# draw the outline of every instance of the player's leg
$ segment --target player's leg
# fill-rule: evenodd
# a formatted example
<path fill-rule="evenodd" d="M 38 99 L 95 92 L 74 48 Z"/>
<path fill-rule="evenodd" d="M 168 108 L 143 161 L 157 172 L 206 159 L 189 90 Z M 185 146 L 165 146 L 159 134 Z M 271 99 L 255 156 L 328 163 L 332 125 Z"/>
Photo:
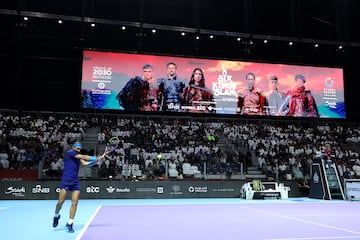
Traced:
<path fill-rule="evenodd" d="M 65 189 L 61 189 L 59 193 L 58 201 L 56 205 L 55 214 L 59 214 L 60 210 L 61 210 L 62 206 L 65 201 L 67 195 L 67 191 Z"/>
<path fill-rule="evenodd" d="M 72 192 L 72 202 L 70 210 L 70 219 L 74 219 L 76 212 L 79 198 L 80 194 L 80 190 L 76 190 Z"/>
<path fill-rule="evenodd" d="M 63 204 L 66 198 L 67 192 L 65 189 L 61 189 L 59 193 L 58 201 L 56 205 L 55 211 L 55 215 L 53 219 L 53 227 L 56 227 L 58 224 L 58 222 L 60 218 L 60 214 L 59 214 Z"/>
<path fill-rule="evenodd" d="M 74 232 L 73 227 L 73 222 L 76 212 L 79 198 L 80 194 L 80 190 L 76 190 L 72 191 L 72 201 L 70 209 L 70 215 L 68 223 L 66 225 L 68 229 L 69 232 Z"/>

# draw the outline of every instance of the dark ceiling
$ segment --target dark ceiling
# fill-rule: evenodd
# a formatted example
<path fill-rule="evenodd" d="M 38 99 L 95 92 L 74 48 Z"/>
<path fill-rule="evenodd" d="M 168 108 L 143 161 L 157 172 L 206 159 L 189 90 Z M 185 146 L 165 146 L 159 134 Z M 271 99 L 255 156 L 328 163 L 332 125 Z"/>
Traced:
<path fill-rule="evenodd" d="M 1 0 L 0 5 L 0 34 L 1 38 L 0 55 L 2 70 L 1 85 L 8 90 L 0 98 L 0 108 L 22 108 L 27 109 L 73 111 L 78 109 L 82 49 L 86 48 L 116 51 L 125 51 L 183 55 L 192 56 L 308 64 L 313 65 L 342 66 L 345 70 L 347 104 L 353 119 L 360 118 L 360 112 L 351 101 L 358 94 L 354 91 L 358 86 L 357 73 L 360 44 L 360 0 L 226 0 L 222 1 L 206 0 L 77 0 L 49 1 L 41 0 Z M 59 25 L 58 20 L 64 21 Z M 289 46 L 290 40 L 294 45 Z M 156 33 L 151 32 L 156 28 Z"/>

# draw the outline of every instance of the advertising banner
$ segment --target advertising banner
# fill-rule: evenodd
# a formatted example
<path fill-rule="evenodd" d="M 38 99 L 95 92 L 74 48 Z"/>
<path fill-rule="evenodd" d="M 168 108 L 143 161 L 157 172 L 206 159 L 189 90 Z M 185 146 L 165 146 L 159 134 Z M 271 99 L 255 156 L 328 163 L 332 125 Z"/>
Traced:
<path fill-rule="evenodd" d="M 144 54 L 104 52 L 84 50 L 83 55 L 82 79 L 81 86 L 82 108 L 143 112 L 177 112 L 182 113 L 246 115 L 293 117 L 338 118 L 346 119 L 345 106 L 343 68 L 308 66 L 224 60 L 170 56 L 163 56 Z"/>
<path fill-rule="evenodd" d="M 81 199 L 154 199 L 187 198 L 240 198 L 241 189 L 244 183 L 243 181 L 141 181 L 137 182 L 127 181 L 81 181 Z M 0 186 L 0 199 L 45 199 L 49 200 L 52 199 L 56 200 L 58 197 L 60 181 L 16 181 L 14 182 L 2 182 Z M 296 183 L 288 182 L 285 184 L 295 191 L 289 192 L 289 196 L 297 196 Z"/>

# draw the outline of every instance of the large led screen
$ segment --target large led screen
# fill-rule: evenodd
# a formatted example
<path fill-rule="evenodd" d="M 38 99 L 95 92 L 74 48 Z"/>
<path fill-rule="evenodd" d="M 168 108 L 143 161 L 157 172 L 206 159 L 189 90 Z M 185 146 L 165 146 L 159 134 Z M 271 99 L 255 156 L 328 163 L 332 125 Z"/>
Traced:
<path fill-rule="evenodd" d="M 83 56 L 82 82 L 81 89 L 82 100 L 81 107 L 87 109 L 100 109 L 136 112 L 170 112 L 204 114 L 218 114 L 293 117 L 328 118 L 346 118 L 344 95 L 343 68 L 307 66 L 267 63 L 196 58 L 128 53 L 120 53 L 85 50 Z"/>

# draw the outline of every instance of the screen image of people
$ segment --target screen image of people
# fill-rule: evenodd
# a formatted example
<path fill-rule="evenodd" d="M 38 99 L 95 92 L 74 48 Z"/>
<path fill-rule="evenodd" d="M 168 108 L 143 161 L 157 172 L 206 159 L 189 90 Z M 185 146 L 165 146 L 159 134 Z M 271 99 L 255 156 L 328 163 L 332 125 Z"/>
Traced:
<path fill-rule="evenodd" d="M 190 79 L 188 86 L 184 89 L 183 98 L 185 111 L 192 112 L 198 112 L 215 113 L 215 106 L 213 94 L 211 89 L 206 86 L 205 77 L 202 68 L 195 68 L 192 73 Z"/>
<path fill-rule="evenodd" d="M 149 64 L 143 66 L 143 76 L 136 76 L 130 79 L 116 97 L 119 101 L 119 105 L 125 109 L 123 110 L 127 110 L 134 111 L 132 110 L 145 111 L 149 111 L 156 110 L 157 106 L 155 99 L 149 96 L 150 92 L 149 82 L 152 80 L 153 74 L 153 67 Z"/>
<path fill-rule="evenodd" d="M 288 91 L 287 96 L 279 110 L 279 115 L 287 116 L 304 117 L 318 117 L 318 111 L 314 96 L 313 95 L 310 90 L 306 90 L 305 87 L 306 77 L 300 74 L 297 74 L 294 79 L 295 83 L 295 88 Z"/>
<path fill-rule="evenodd" d="M 225 60 L 129 53 L 117 53 L 85 50 L 84 55 L 81 88 L 82 108 L 119 110 L 133 112 L 170 112 L 202 114 L 220 114 L 281 117 L 332 118 L 346 118 L 343 73 L 343 68 L 293 65 Z"/>
<path fill-rule="evenodd" d="M 187 84 L 185 79 L 182 78 L 177 75 L 177 66 L 175 62 L 171 62 L 166 64 L 166 76 L 158 79 L 156 86 L 156 91 L 157 99 L 159 104 L 158 111 L 181 111 L 182 101 L 182 97 L 184 89 Z"/>
<path fill-rule="evenodd" d="M 285 101 L 286 94 L 279 90 L 278 87 L 279 84 L 278 77 L 273 75 L 270 77 L 269 84 L 269 90 L 264 94 L 266 99 L 266 107 L 265 105 L 266 110 L 266 114 L 272 116 L 278 116 L 280 115 L 279 111 L 281 106 L 284 104 L 284 99 Z"/>
<path fill-rule="evenodd" d="M 241 91 L 238 95 L 238 108 L 237 112 L 240 114 L 245 115 L 265 115 L 265 105 L 266 99 L 262 90 L 262 89 L 255 87 L 255 74 L 251 72 L 250 72 L 246 74 L 246 77 L 247 87 L 242 93 Z"/>

